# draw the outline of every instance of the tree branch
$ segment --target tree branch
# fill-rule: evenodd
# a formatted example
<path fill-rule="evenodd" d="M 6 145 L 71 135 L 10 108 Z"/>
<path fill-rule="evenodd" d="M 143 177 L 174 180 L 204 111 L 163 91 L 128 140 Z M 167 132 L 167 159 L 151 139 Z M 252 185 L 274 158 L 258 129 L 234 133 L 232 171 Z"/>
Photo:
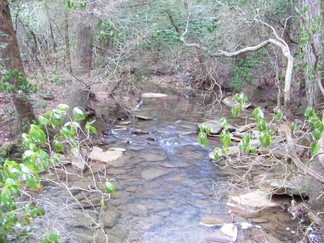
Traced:
<path fill-rule="evenodd" d="M 270 44 L 276 45 L 281 48 L 283 55 L 287 58 L 287 63 L 285 79 L 284 96 L 284 108 L 288 119 L 291 118 L 290 103 L 290 94 L 291 84 L 293 76 L 293 64 L 294 60 L 292 55 L 291 55 L 289 47 L 287 43 L 283 39 L 279 37 L 274 28 L 270 25 L 261 20 L 255 19 L 255 21 L 259 22 L 264 25 L 271 29 L 276 39 L 270 38 L 256 45 L 243 48 L 237 51 L 230 52 L 221 50 L 214 52 L 198 43 L 193 43 L 187 42 L 182 31 L 175 21 L 169 9 L 166 6 L 165 10 L 170 21 L 172 25 L 178 34 L 181 42 L 187 47 L 196 48 L 205 52 L 212 57 L 219 57 L 223 56 L 228 57 L 234 57 L 244 53 L 256 51 Z"/>

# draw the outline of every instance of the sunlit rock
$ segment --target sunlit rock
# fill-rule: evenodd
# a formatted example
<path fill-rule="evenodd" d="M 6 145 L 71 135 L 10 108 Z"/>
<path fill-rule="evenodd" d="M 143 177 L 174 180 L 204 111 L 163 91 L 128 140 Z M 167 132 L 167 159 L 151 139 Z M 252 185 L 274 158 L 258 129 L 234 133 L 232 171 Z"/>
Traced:
<path fill-rule="evenodd" d="M 135 117 L 140 120 L 151 120 L 154 118 L 146 116 L 142 115 L 136 115 Z"/>
<path fill-rule="evenodd" d="M 202 217 L 199 222 L 199 224 L 209 227 L 221 227 L 224 223 L 224 219 L 215 217 Z"/>
<path fill-rule="evenodd" d="M 92 160 L 101 162 L 106 163 L 115 167 L 119 167 L 124 165 L 126 160 L 120 159 L 123 155 L 123 152 L 126 150 L 123 148 L 110 148 L 109 150 L 105 151 L 103 151 L 103 149 L 94 146 L 89 156 L 90 159 Z"/>
<path fill-rule="evenodd" d="M 237 227 L 233 224 L 224 224 L 221 228 L 220 230 L 225 234 L 231 237 L 232 237 L 233 242 L 235 242 L 237 238 L 238 232 L 238 231 Z"/>
<path fill-rule="evenodd" d="M 144 93 L 140 96 L 143 98 L 158 98 L 167 97 L 167 95 L 162 93 Z"/>
<path fill-rule="evenodd" d="M 229 200 L 227 204 L 232 212 L 233 211 L 234 211 L 242 215 L 252 215 L 257 213 L 262 209 L 264 209 L 272 207 L 277 207 L 281 205 L 277 202 L 271 200 L 271 193 L 259 190 L 255 191 L 250 192 L 240 195 L 233 195 L 229 196 Z"/>

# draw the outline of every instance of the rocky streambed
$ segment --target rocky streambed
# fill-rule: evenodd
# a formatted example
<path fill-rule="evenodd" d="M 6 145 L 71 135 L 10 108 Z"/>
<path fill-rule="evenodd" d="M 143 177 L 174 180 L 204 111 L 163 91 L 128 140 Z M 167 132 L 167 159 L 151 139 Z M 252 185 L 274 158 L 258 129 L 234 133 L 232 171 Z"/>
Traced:
<path fill-rule="evenodd" d="M 288 196 L 274 197 L 258 186 L 267 181 L 262 175 L 279 173 L 284 167 L 280 164 L 265 166 L 251 166 L 248 174 L 245 166 L 224 160 L 219 163 L 212 163 L 208 156 L 214 146 L 219 143 L 217 139 L 211 141 L 211 146 L 203 147 L 196 142 L 197 124 L 206 120 L 197 100 L 174 94 L 166 95 L 148 95 L 142 99 L 142 105 L 128 120 L 121 120 L 103 136 L 95 140 L 95 146 L 89 149 L 86 168 L 81 169 L 69 163 L 63 167 L 64 173 L 53 171 L 44 177 L 43 190 L 37 201 L 45 206 L 46 216 L 36 222 L 34 239 L 45 232 L 52 231 L 60 234 L 61 242 L 109 242 L 113 243 L 136 242 L 190 242 L 296 242 L 304 239 L 304 230 L 308 223 L 296 218 L 290 212 L 292 198 Z M 108 196 L 102 193 L 107 179 L 116 187 L 116 193 Z M 238 124 L 246 124 L 246 119 L 234 121 Z M 66 183 L 56 183 L 58 177 Z M 230 115 L 224 111 L 223 115 Z"/>

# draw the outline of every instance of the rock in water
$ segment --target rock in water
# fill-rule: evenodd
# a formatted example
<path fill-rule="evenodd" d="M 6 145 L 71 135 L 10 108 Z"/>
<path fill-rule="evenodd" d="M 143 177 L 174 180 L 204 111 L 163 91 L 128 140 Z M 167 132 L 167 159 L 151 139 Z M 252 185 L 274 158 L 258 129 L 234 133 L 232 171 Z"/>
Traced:
<path fill-rule="evenodd" d="M 106 163 L 116 167 L 122 166 L 125 162 L 124 160 L 120 160 L 120 163 L 116 163 L 117 159 L 121 158 L 123 156 L 123 152 L 126 150 L 123 148 L 110 148 L 109 150 L 105 151 L 104 152 L 101 148 L 94 146 L 92 151 L 89 156 L 90 159 L 93 160 Z"/>
<path fill-rule="evenodd" d="M 161 176 L 167 173 L 168 171 L 168 169 L 162 168 L 151 168 L 153 169 L 148 169 L 143 171 L 142 173 L 142 177 L 143 179 L 148 180 L 156 178 Z"/>
<path fill-rule="evenodd" d="M 209 120 L 207 121 L 206 121 L 202 123 L 198 124 L 198 126 L 199 128 L 206 127 L 210 129 L 211 134 L 219 134 L 223 128 L 219 121 L 215 120 Z"/>

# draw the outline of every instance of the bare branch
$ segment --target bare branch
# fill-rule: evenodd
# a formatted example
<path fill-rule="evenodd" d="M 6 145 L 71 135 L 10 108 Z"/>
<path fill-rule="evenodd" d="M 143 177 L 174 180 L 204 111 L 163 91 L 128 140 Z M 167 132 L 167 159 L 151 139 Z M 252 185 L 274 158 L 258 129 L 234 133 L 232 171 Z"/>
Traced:
<path fill-rule="evenodd" d="M 231 52 L 220 50 L 214 52 L 198 43 L 187 42 L 182 31 L 175 21 L 169 9 L 166 6 L 165 10 L 172 25 L 175 29 L 179 36 L 181 42 L 187 47 L 196 48 L 205 52 L 212 57 L 219 57 L 223 56 L 228 57 L 234 57 L 244 53 L 256 51 L 270 44 L 280 47 L 284 56 L 286 57 L 287 61 L 284 92 L 285 96 L 284 102 L 284 106 L 288 119 L 291 116 L 290 111 L 290 93 L 291 85 L 293 74 L 293 64 L 294 60 L 292 55 L 291 55 L 289 47 L 287 43 L 279 36 L 274 28 L 270 25 L 258 19 L 253 19 L 258 22 L 264 25 L 271 29 L 276 39 L 270 38 L 258 44 L 253 46 L 249 46 L 236 51 Z"/>

